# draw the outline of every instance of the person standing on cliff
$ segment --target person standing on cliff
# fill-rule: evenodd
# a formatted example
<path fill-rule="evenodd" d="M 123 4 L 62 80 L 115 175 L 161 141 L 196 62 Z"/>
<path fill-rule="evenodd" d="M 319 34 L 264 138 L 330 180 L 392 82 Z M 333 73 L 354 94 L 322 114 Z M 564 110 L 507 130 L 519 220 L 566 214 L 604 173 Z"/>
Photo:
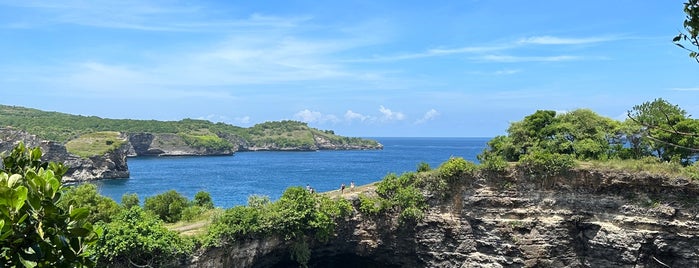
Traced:
<path fill-rule="evenodd" d="M 345 185 L 343 182 L 341 185 L 340 191 L 341 189 L 341 194 L 344 194 Z"/>
<path fill-rule="evenodd" d="M 355 187 L 354 181 L 351 181 L 350 186 L 350 192 L 353 192 Z"/>

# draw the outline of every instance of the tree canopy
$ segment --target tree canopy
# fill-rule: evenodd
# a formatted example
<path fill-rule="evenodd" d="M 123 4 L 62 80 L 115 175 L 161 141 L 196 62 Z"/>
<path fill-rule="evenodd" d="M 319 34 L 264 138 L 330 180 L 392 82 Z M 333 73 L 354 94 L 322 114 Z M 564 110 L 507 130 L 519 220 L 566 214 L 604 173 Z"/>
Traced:
<path fill-rule="evenodd" d="M 689 0 L 684 3 L 684 11 L 686 15 L 683 25 L 686 32 L 681 32 L 676 36 L 674 37 L 673 42 L 678 46 L 688 51 L 689 52 L 689 56 L 699 62 L 699 0 Z"/>

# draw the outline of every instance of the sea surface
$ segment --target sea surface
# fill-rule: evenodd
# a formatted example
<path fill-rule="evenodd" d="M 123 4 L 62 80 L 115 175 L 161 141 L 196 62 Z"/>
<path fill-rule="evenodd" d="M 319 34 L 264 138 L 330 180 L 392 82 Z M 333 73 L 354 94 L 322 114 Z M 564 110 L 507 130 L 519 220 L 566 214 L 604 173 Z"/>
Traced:
<path fill-rule="evenodd" d="M 216 206 L 225 208 L 246 204 L 249 195 L 267 195 L 273 200 L 278 199 L 286 187 L 309 185 L 320 192 L 338 189 L 342 183 L 349 185 L 352 180 L 357 185 L 366 184 L 380 180 L 389 173 L 399 174 L 410 171 L 415 171 L 419 163 L 424 162 L 435 168 L 451 157 L 461 157 L 477 163 L 476 157 L 486 146 L 486 142 L 491 138 L 387 138 L 373 138 L 385 146 L 383 150 L 349 151 L 277 152 L 238 152 L 231 156 L 167 157 L 146 157 L 128 158 L 128 164 L 131 174 L 131 178 L 104 180 L 95 182 L 103 195 L 110 197 L 119 202 L 124 193 L 137 193 L 142 203 L 145 198 L 173 189 L 191 199 L 199 191 L 206 191 L 210 193 Z"/>

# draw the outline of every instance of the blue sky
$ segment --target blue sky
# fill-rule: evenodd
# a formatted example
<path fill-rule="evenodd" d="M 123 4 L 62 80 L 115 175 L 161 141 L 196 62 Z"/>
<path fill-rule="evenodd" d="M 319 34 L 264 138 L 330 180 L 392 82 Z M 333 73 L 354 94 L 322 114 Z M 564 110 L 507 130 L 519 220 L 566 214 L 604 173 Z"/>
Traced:
<path fill-rule="evenodd" d="M 174 120 L 192 117 L 247 127 L 263 121 L 290 119 L 308 122 L 311 126 L 350 136 L 377 136 L 488 137 L 505 133 L 510 122 L 519 120 L 538 109 L 566 111 L 585 107 L 615 119 L 623 119 L 625 112 L 633 106 L 659 97 L 679 105 L 693 115 L 699 114 L 699 66 L 670 41 L 682 28 L 682 1 L 651 0 L 647 1 L 371 1 L 10 1 L 0 0 L 0 103 L 75 114 L 115 118 Z"/>

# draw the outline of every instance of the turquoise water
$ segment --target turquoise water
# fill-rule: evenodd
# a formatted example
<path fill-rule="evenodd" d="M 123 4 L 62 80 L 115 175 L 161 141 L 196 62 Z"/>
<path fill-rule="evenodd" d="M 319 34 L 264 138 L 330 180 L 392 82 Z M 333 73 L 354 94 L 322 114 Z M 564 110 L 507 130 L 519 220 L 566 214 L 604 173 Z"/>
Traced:
<path fill-rule="evenodd" d="M 353 180 L 358 186 L 379 180 L 389 173 L 401 173 L 415 170 L 418 164 L 424 161 L 434 168 L 452 156 L 457 156 L 476 162 L 476 155 L 484 149 L 489 138 L 374 138 L 384 145 L 384 150 L 364 151 L 269 152 L 239 152 L 232 156 L 190 157 L 145 157 L 128 159 L 128 165 L 132 176 L 128 179 L 105 180 L 96 182 L 102 194 L 119 201 L 124 193 L 137 193 L 140 199 L 173 189 L 192 199 L 195 193 L 202 190 L 210 193 L 216 206 L 227 207 L 245 204 L 249 195 L 266 195 L 276 200 L 287 187 L 309 185 L 320 192 L 338 189 L 342 183 L 348 185 Z"/>

